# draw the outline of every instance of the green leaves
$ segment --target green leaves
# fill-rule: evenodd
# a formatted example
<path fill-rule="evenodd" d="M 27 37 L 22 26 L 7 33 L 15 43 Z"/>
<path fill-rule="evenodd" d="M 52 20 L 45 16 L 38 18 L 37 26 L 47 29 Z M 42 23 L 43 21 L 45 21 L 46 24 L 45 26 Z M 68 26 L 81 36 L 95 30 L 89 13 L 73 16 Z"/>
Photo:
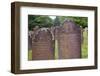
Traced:
<path fill-rule="evenodd" d="M 28 19 L 29 30 L 33 30 L 31 29 L 35 27 L 35 26 L 39 26 L 40 28 L 43 27 L 51 27 L 53 24 L 52 20 L 53 21 L 49 16 L 41 16 L 37 15 L 39 16 L 34 15 L 30 15 L 29 14 Z"/>
<path fill-rule="evenodd" d="M 86 17 L 79 17 L 75 16 L 77 17 L 73 16 L 51 16 L 55 18 L 53 20 L 50 16 L 40 15 L 28 15 L 28 26 L 29 30 L 32 30 L 35 26 L 39 26 L 40 28 L 43 27 L 47 27 L 56 26 L 60 26 L 66 19 L 70 19 L 74 21 L 78 26 L 82 26 L 82 28 L 84 28 L 88 26 L 88 18 Z"/>
<path fill-rule="evenodd" d="M 60 26 L 60 20 L 58 16 L 57 15 L 54 21 L 54 26 Z"/>
<path fill-rule="evenodd" d="M 88 26 L 88 18 L 86 17 L 79 17 L 67 16 L 59 16 L 60 22 L 63 23 L 65 19 L 70 19 L 74 21 L 78 26 L 82 26 L 82 28 L 84 28 Z"/>

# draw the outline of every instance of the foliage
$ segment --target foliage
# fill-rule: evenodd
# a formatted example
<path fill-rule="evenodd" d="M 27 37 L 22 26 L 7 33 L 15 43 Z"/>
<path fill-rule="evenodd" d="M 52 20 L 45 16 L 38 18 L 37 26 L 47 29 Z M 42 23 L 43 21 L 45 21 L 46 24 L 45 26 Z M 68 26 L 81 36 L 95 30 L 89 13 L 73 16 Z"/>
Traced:
<path fill-rule="evenodd" d="M 36 26 L 39 26 L 40 28 L 43 27 L 48 27 L 55 26 L 59 26 L 67 19 L 73 20 L 76 24 L 83 27 L 84 28 L 88 26 L 88 18 L 86 17 L 77 17 L 73 16 L 75 17 L 71 16 L 55 16 L 55 19 L 50 18 L 50 16 L 36 15 L 28 15 L 28 29 L 31 30 Z"/>
<path fill-rule="evenodd" d="M 60 26 L 60 21 L 58 16 L 56 16 L 56 18 L 54 20 L 54 26 Z"/>
<path fill-rule="evenodd" d="M 34 15 L 29 15 L 28 18 L 28 22 L 29 28 L 28 26 L 29 30 L 33 30 L 31 29 L 35 27 L 35 26 L 39 26 L 40 28 L 43 27 L 51 27 L 53 24 L 52 19 L 48 16 L 42 16 L 36 15 L 38 16 Z"/>
<path fill-rule="evenodd" d="M 88 18 L 86 17 L 79 17 L 67 16 L 59 16 L 60 22 L 62 23 L 67 19 L 73 20 L 77 25 L 83 27 L 84 28 L 88 26 Z"/>

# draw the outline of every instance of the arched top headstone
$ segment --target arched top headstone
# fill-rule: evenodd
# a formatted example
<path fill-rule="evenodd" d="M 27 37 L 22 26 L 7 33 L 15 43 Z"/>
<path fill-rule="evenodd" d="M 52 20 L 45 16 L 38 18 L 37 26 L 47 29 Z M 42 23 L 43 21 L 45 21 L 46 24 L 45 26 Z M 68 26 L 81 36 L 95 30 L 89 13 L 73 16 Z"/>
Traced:
<path fill-rule="evenodd" d="M 41 28 L 35 31 L 34 32 L 33 39 L 31 40 L 35 41 L 39 41 L 40 40 L 45 41 L 47 39 L 48 40 L 53 39 L 50 37 L 52 37 L 51 33 L 49 29 L 50 28 Z"/>
<path fill-rule="evenodd" d="M 76 26 L 78 25 L 72 20 L 71 20 L 68 19 L 64 21 L 62 27 L 64 31 L 68 32 L 76 32 L 80 30 L 80 26 Z M 64 29 L 65 29 L 66 30 L 64 30 Z"/>
<path fill-rule="evenodd" d="M 49 28 L 39 28 L 38 30 L 34 31 L 34 34 L 32 40 L 32 59 L 35 60 L 41 60 L 54 59 L 54 56 L 52 42 L 52 35 Z"/>

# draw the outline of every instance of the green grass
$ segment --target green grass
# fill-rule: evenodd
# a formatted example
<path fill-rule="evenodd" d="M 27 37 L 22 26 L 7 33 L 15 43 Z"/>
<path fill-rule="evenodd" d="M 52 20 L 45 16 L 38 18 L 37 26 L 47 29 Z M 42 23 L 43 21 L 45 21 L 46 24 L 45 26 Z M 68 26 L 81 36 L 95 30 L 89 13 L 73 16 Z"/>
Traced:
<path fill-rule="evenodd" d="M 32 60 L 32 50 L 29 50 L 28 53 L 28 60 Z"/>
<path fill-rule="evenodd" d="M 82 49 L 80 50 L 82 50 L 81 54 L 82 58 L 87 58 L 88 56 L 88 32 L 83 32 L 83 38 Z"/>
<path fill-rule="evenodd" d="M 88 56 L 88 33 L 87 32 L 83 32 L 83 41 L 81 50 L 81 54 L 82 58 L 87 58 Z M 55 47 L 56 45 L 55 50 L 55 59 L 58 59 L 59 58 L 58 53 L 58 43 L 56 39 L 55 41 Z M 32 60 L 32 50 L 29 50 L 28 55 L 28 60 Z"/>
<path fill-rule="evenodd" d="M 54 47 L 55 51 L 55 59 L 59 59 L 58 52 L 58 40 L 55 40 L 55 49 Z"/>

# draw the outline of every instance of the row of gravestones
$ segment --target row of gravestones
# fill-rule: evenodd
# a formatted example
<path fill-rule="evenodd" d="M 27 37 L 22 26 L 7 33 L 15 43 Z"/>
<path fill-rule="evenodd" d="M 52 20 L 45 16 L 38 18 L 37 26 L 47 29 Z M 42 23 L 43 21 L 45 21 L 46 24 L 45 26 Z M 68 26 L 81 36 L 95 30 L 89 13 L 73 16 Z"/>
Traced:
<path fill-rule="evenodd" d="M 57 26 L 49 28 L 38 28 L 34 30 L 29 32 L 28 43 L 29 41 L 28 48 L 31 49 L 32 49 L 32 60 L 44 60 L 55 59 L 55 41 L 57 41 L 58 47 L 57 46 L 58 50 L 57 49 L 58 53 L 58 59 L 65 59 L 80 58 L 81 56 L 81 41 L 82 43 L 81 37 L 82 33 L 81 35 L 81 28 L 74 23 L 74 22 L 70 20 L 66 20 L 66 22 L 65 20 L 62 26 Z"/>

